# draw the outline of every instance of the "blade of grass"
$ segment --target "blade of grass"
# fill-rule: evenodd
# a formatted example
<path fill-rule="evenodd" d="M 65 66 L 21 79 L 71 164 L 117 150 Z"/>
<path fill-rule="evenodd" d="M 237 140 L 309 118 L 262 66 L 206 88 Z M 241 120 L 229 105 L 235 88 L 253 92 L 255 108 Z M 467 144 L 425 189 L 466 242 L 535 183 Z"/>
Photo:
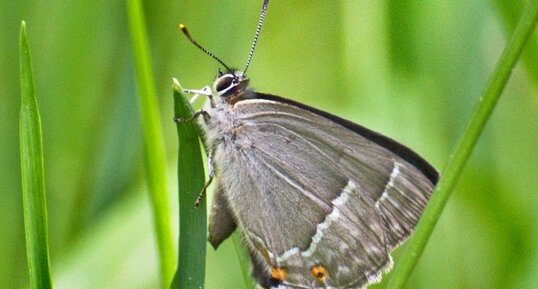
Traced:
<path fill-rule="evenodd" d="M 202 201 L 198 209 L 193 205 L 205 182 L 205 175 L 199 140 L 199 131 L 195 122 L 186 122 L 177 124 L 177 130 L 179 141 L 178 168 L 179 225 L 179 245 L 178 266 L 174 280 L 170 288 L 193 289 L 204 288 L 205 275 L 206 239 L 206 201 Z M 174 78 L 173 91 L 176 117 L 185 119 L 192 116 L 193 111 L 178 81 Z"/>
<path fill-rule="evenodd" d="M 142 6 L 139 0 L 127 0 L 127 9 L 138 84 L 140 109 L 144 138 L 144 151 L 146 175 L 153 208 L 153 214 L 160 261 L 161 282 L 162 288 L 167 288 L 173 276 L 175 263 L 172 233 L 170 219 L 170 208 L 167 189 L 165 156 L 162 133 L 154 81 L 152 74 L 149 47 L 147 38 L 145 21 Z"/>
<path fill-rule="evenodd" d="M 41 122 L 38 104 L 35 95 L 33 73 L 26 30 L 26 25 L 24 20 L 21 24 L 20 37 L 20 74 L 21 96 L 20 127 L 20 149 L 23 204 L 26 246 L 30 283 L 30 288 L 35 289 L 52 288 L 52 281 L 49 256 L 46 200 L 43 151 Z"/>
<path fill-rule="evenodd" d="M 512 1 L 497 0 L 493 2 L 495 7 L 502 18 L 504 24 L 504 28 L 508 33 L 513 30 L 518 20 L 517 16 L 520 15 L 524 7 L 524 3 Z M 521 57 L 521 61 L 525 64 L 525 67 L 528 72 L 528 74 L 533 80 L 536 85 L 538 82 L 538 66 L 535 64 L 538 63 L 538 33 L 530 36 L 529 42 L 525 45 L 527 46 L 526 51 L 524 51 Z"/>
<path fill-rule="evenodd" d="M 538 18 L 538 0 L 530 0 L 498 62 L 492 75 L 481 97 L 480 102 L 454 153 L 450 158 L 443 172 L 443 176 L 436 188 L 415 232 L 395 269 L 387 288 L 392 289 L 403 288 L 413 269 L 418 261 L 450 195 L 459 178 L 463 169 L 495 106 L 496 105 L 514 67 L 536 25 Z"/>
<path fill-rule="evenodd" d="M 243 278 L 244 283 L 246 289 L 252 289 L 256 288 L 256 284 L 252 277 L 250 273 L 250 269 L 249 265 L 251 261 L 246 249 L 242 245 L 240 234 L 236 231 L 232 236 L 232 239 L 237 258 L 238 259 Z"/>

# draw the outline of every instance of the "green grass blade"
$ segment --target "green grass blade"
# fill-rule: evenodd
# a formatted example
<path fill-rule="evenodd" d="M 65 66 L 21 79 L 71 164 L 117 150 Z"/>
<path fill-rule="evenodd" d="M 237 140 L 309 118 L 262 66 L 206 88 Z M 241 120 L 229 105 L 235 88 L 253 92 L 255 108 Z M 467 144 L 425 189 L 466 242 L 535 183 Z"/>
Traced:
<path fill-rule="evenodd" d="M 41 121 L 37 101 L 35 96 L 33 74 L 26 31 L 26 25 L 24 20 L 21 24 L 20 37 L 20 76 L 21 92 L 20 131 L 20 148 L 23 203 L 26 245 L 30 282 L 30 288 L 35 289 L 52 288 L 52 280 L 50 266 L 48 244 L 47 212 L 46 203 L 44 167 Z"/>
<path fill-rule="evenodd" d="M 178 268 L 171 288 L 192 289 L 204 288 L 206 248 L 206 218 L 206 202 L 202 201 L 199 208 L 193 206 L 205 182 L 205 175 L 199 140 L 199 131 L 195 122 L 187 122 L 177 124 L 177 130 L 179 141 L 178 166 L 179 221 L 179 247 Z M 183 93 L 180 84 L 174 78 L 174 90 L 175 116 L 181 118 L 190 118 L 193 112 L 189 102 Z"/>
<path fill-rule="evenodd" d="M 144 138 L 144 150 L 146 174 L 153 208 L 153 215 L 156 231 L 160 262 L 162 288 L 166 288 L 172 279 L 175 265 L 172 233 L 170 219 L 170 206 L 168 199 L 166 176 L 166 161 L 163 140 L 155 87 L 151 66 L 149 47 L 147 38 L 145 21 L 142 6 L 139 0 L 127 0 L 128 16 L 138 84 L 140 109 Z"/>
<path fill-rule="evenodd" d="M 517 16 L 522 12 L 524 7 L 524 3 L 520 1 L 514 2 L 516 1 L 495 0 L 494 2 L 495 6 L 503 20 L 504 24 L 504 29 L 509 32 L 509 31 L 513 31 L 518 20 Z M 538 33 L 530 36 L 528 43 L 526 44 L 526 48 L 521 57 L 521 60 L 525 66 L 526 70 L 528 71 L 528 75 L 532 78 L 535 84 L 538 83 L 538 65 L 535 64 L 538 63 Z"/>
<path fill-rule="evenodd" d="M 495 106 L 496 105 L 514 67 L 536 25 L 538 18 L 538 0 L 530 0 L 498 62 L 492 75 L 481 97 L 480 102 L 473 115 L 455 152 L 451 157 L 444 170 L 442 178 L 437 186 L 412 238 L 409 242 L 405 251 L 401 258 L 387 287 L 391 289 L 403 288 L 413 269 L 418 261 L 450 195 L 452 190 L 456 184 L 463 169 Z"/>
<path fill-rule="evenodd" d="M 233 242 L 235 252 L 239 263 L 243 278 L 244 283 L 246 289 L 252 289 L 256 288 L 256 284 L 250 272 L 250 265 L 249 267 L 251 261 L 246 248 L 243 245 L 241 238 L 240 233 L 236 231 L 231 237 Z"/>

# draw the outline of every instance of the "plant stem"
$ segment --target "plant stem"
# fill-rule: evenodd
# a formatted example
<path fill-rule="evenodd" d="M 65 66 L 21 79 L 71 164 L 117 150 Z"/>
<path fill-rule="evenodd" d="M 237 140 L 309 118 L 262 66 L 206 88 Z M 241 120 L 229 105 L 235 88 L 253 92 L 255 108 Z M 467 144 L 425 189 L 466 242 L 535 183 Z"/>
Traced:
<path fill-rule="evenodd" d="M 538 0 L 530 0 L 497 64 L 491 78 L 487 84 L 472 118 L 465 131 L 454 153 L 450 158 L 443 172 L 443 176 L 438 184 L 424 213 L 418 224 L 415 232 L 399 262 L 387 287 L 389 289 L 403 288 L 412 271 L 419 259 L 449 197 L 461 174 L 462 170 L 470 156 L 505 86 L 518 59 L 538 20 Z"/>

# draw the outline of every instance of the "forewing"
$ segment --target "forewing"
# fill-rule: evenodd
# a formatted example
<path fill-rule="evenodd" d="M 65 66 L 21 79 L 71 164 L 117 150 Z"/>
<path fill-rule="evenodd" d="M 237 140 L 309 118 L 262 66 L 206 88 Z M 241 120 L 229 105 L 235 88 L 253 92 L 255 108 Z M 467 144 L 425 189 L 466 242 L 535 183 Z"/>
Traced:
<path fill-rule="evenodd" d="M 402 156 L 410 150 L 388 139 L 371 138 L 316 112 L 295 105 L 277 101 L 256 99 L 238 102 L 234 108 L 235 117 L 241 125 L 234 133 L 235 141 L 233 147 L 223 148 L 222 153 L 237 151 L 235 162 L 230 160 L 223 175 L 240 172 L 242 175 L 226 189 L 237 190 L 238 194 L 230 194 L 232 207 L 255 255 L 267 265 L 266 271 L 285 269 L 286 273 L 283 284 L 291 288 L 360 288 L 378 279 L 382 270 L 390 266 L 391 260 L 388 253 L 411 233 L 430 195 L 436 180 L 436 172 L 426 171 L 416 163 L 425 162 L 415 154 Z"/>

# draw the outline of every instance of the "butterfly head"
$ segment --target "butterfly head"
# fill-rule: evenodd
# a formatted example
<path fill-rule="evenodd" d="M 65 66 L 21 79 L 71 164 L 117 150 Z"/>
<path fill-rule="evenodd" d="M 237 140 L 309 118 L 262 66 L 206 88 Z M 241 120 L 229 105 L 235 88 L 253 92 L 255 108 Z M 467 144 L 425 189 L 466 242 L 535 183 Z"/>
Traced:
<path fill-rule="evenodd" d="M 197 41 L 194 40 L 184 24 L 180 24 L 179 27 L 188 40 L 203 52 L 211 57 L 219 63 L 226 69 L 226 73 L 219 72 L 219 74 L 213 85 L 213 92 L 215 92 L 219 98 L 229 104 L 233 104 L 238 101 L 246 97 L 245 92 L 249 92 L 248 88 L 249 78 L 247 78 L 245 74 L 248 69 L 252 59 L 254 51 L 256 47 L 264 20 L 269 0 L 264 0 L 263 3 L 256 31 L 247 60 L 244 70 L 242 71 L 230 69 L 223 61 L 214 54 L 200 45 Z"/>
<path fill-rule="evenodd" d="M 241 97 L 248 88 L 249 80 L 248 76 L 247 78 L 242 71 L 229 71 L 226 73 L 219 72 L 219 74 L 213 85 L 213 89 L 217 94 L 222 99 L 227 102 L 235 102 L 234 99 L 242 98 Z"/>

